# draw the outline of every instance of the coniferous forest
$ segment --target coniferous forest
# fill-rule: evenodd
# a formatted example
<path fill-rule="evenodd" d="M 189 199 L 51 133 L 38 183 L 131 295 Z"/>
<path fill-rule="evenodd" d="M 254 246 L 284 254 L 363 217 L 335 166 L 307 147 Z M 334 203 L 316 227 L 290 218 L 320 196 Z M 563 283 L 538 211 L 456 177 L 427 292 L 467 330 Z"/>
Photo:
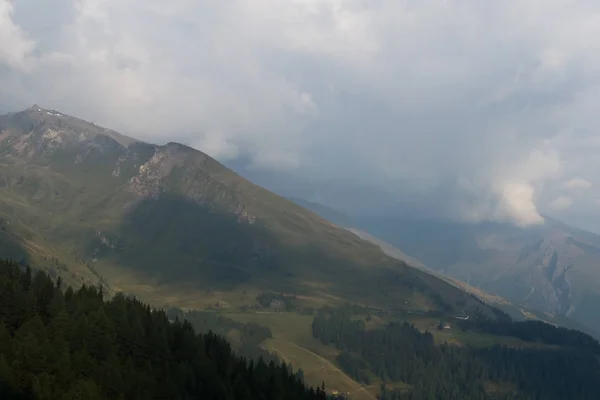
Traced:
<path fill-rule="evenodd" d="M 306 388 L 300 376 L 274 358 L 263 361 L 257 343 L 271 335 L 270 329 L 256 325 L 243 325 L 211 313 L 198 312 L 184 313 L 180 310 L 158 311 L 136 300 L 119 294 L 107 302 L 101 288 L 84 287 L 76 291 L 50 279 L 45 273 L 35 273 L 12 262 L 0 261 L 0 399 L 124 399 L 327 399 L 324 389 Z M 382 328 L 370 330 L 347 309 L 323 309 L 315 316 L 312 327 L 313 335 L 325 344 L 337 346 L 341 351 L 336 361 L 343 370 L 359 382 L 371 385 L 375 379 L 382 381 L 380 399 L 512 400 L 597 399 L 600 392 L 600 345 L 588 335 L 538 322 L 493 321 L 480 317 L 457 323 L 462 329 L 518 338 L 536 345 L 517 347 L 496 346 L 484 348 L 435 344 L 431 334 L 421 332 L 409 323 L 391 323 Z M 209 327 L 222 325 L 224 330 L 233 326 L 240 331 L 246 357 L 236 355 L 227 341 Z M 409 384 L 411 389 L 394 390 L 394 383 Z"/>
<path fill-rule="evenodd" d="M 78 290 L 62 287 L 60 280 L 55 282 L 43 273 L 35 273 L 10 262 L 0 261 L 0 399 L 66 400 L 125 399 L 261 399 L 269 400 L 286 399 L 325 399 L 327 395 L 320 389 L 307 389 L 299 378 L 283 364 L 248 361 L 234 354 L 229 344 L 221 337 L 212 333 L 196 334 L 189 322 L 170 321 L 164 311 L 156 311 L 136 300 L 117 295 L 109 301 L 104 301 L 102 290 L 85 286 Z"/>
<path fill-rule="evenodd" d="M 225 337 L 232 329 L 239 333 L 237 340 L 233 343 L 236 354 L 248 359 L 258 360 L 262 358 L 266 362 L 272 361 L 276 363 L 282 362 L 276 356 L 260 347 L 263 341 L 273 337 L 271 331 L 268 327 L 252 323 L 244 323 L 238 322 L 217 313 L 210 311 L 202 311 L 192 310 L 186 311 L 176 308 L 171 308 L 166 311 L 170 320 L 188 321 L 191 325 L 196 333 L 207 333 L 212 332 L 221 336 Z"/>
<path fill-rule="evenodd" d="M 407 322 L 389 324 L 382 329 L 367 330 L 363 320 L 353 318 L 352 313 L 342 309 L 319 312 L 314 319 L 312 327 L 313 336 L 320 339 L 324 344 L 334 345 L 343 351 L 336 360 L 342 369 L 355 379 L 369 384 L 373 376 L 387 383 L 401 382 L 411 384 L 411 389 L 402 391 L 387 390 L 387 385 L 382 385 L 381 399 L 458 400 L 510 399 L 535 400 L 600 399 L 600 347 L 596 341 L 580 332 L 559 328 L 540 322 L 487 321 L 483 319 L 465 322 L 462 328 L 528 339 L 532 345 L 515 348 L 497 345 L 492 347 L 480 348 L 444 344 L 436 345 L 430 332 L 423 333 Z"/>

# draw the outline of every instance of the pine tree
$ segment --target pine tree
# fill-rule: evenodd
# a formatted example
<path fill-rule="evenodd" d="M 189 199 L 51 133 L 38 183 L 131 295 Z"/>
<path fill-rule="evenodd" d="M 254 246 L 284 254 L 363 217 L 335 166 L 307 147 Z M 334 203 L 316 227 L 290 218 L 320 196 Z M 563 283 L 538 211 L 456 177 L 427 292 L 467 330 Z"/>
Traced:
<path fill-rule="evenodd" d="M 11 336 L 6 327 L 2 321 L 0 321 L 0 355 L 4 355 L 7 359 L 12 359 L 13 355 L 13 344 Z"/>
<path fill-rule="evenodd" d="M 86 379 L 81 379 L 74 382 L 71 386 L 66 394 L 62 398 L 62 400 L 103 400 L 100 390 L 96 384 L 92 380 Z"/>
<path fill-rule="evenodd" d="M 12 367 L 9 364 L 4 354 L 0 354 L 0 383 L 2 383 L 8 387 L 12 388 L 15 384 L 14 375 L 12 371 Z"/>
<path fill-rule="evenodd" d="M 296 373 L 296 376 L 299 381 L 304 384 L 304 372 L 300 367 Z"/>
<path fill-rule="evenodd" d="M 52 391 L 52 377 L 45 373 L 33 377 L 32 386 L 32 393 L 36 400 L 51 400 L 56 399 Z"/>

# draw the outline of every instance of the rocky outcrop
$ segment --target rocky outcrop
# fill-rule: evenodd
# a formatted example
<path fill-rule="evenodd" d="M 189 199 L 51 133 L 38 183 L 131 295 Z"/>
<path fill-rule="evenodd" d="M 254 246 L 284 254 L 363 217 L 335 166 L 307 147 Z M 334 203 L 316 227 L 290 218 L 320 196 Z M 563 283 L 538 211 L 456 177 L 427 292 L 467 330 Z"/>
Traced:
<path fill-rule="evenodd" d="M 0 117 L 0 147 L 6 155 L 23 158 L 30 160 L 59 153 L 65 157 L 69 156 L 75 165 L 81 164 L 94 152 L 105 153 L 122 152 L 127 148 L 117 140 L 117 135 L 106 134 L 103 130 L 90 123 L 70 117 L 55 111 L 42 109 L 36 105 L 23 112 Z"/>
<path fill-rule="evenodd" d="M 542 268 L 542 273 L 545 279 L 545 285 L 547 289 L 547 302 L 549 307 L 553 312 L 564 316 L 572 308 L 571 293 L 571 288 L 568 279 L 568 272 L 572 269 L 573 265 L 569 262 L 557 246 L 545 242 L 539 249 L 537 264 Z"/>
<path fill-rule="evenodd" d="M 256 223 L 256 216 L 241 202 L 237 198 L 234 192 L 225 184 L 219 181 L 218 174 L 214 174 L 206 165 L 208 157 L 200 152 L 182 145 L 172 143 L 165 146 L 156 147 L 154 154 L 149 160 L 140 166 L 138 174 L 132 177 L 129 183 L 129 189 L 138 195 L 157 199 L 162 193 L 166 193 L 182 195 L 198 204 L 217 210 L 229 212 L 238 216 L 238 222 L 252 224 Z"/>

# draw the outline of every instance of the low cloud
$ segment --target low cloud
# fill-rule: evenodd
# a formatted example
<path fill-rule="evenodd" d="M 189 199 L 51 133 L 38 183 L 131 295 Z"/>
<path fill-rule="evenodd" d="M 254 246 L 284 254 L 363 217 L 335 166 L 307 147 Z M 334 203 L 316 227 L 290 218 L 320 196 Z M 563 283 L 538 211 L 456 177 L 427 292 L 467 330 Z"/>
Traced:
<path fill-rule="evenodd" d="M 430 0 L 415 2 L 348 0 L 257 0 L 216 2 L 139 0 L 59 0 L 37 4 L 0 0 L 0 108 L 16 110 L 36 103 L 84 118 L 151 141 L 182 141 L 223 160 L 244 159 L 252 170 L 285 170 L 299 180 L 311 181 L 333 202 L 343 203 L 348 197 L 326 195 L 336 182 L 351 182 L 358 187 L 374 187 L 399 204 L 462 219 L 478 220 L 495 219 L 526 225 L 540 223 L 546 209 L 560 217 L 572 191 L 578 191 L 577 206 L 594 208 L 598 164 L 597 105 L 600 101 L 600 43 L 600 4 L 590 0 L 576 2 L 525 0 L 483 4 L 479 1 Z M 374 194 L 357 203 L 376 208 L 378 198 Z"/>

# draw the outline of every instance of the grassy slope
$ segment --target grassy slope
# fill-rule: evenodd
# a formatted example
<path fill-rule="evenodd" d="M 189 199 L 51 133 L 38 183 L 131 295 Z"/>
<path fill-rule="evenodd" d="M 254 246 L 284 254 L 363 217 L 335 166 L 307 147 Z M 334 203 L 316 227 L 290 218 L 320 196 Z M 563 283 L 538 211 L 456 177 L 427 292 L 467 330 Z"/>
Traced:
<path fill-rule="evenodd" d="M 376 381 L 369 385 L 363 385 L 356 382 L 347 375 L 336 365 L 335 360 L 340 351 L 333 346 L 323 345 L 319 340 L 312 337 L 311 330 L 312 317 L 295 313 L 262 312 L 250 313 L 243 313 L 233 312 L 225 314 L 231 318 L 243 322 L 252 322 L 270 327 L 274 337 L 264 342 L 263 347 L 267 350 L 274 353 L 287 362 L 292 363 L 293 367 L 303 369 L 306 382 L 312 385 L 320 385 L 323 380 L 328 390 L 332 390 L 348 394 L 352 400 L 375 400 L 379 391 L 380 383 Z M 396 385 L 397 389 L 403 385 Z"/>
<path fill-rule="evenodd" d="M 310 329 L 312 317 L 293 313 L 281 313 L 260 312 L 256 313 L 227 313 L 227 317 L 243 322 L 251 322 L 270 327 L 274 337 L 262 344 L 264 348 L 276 354 L 287 362 L 291 362 L 294 368 L 302 368 L 307 382 L 312 385 L 316 385 L 324 381 L 329 389 L 336 389 L 341 391 L 354 393 L 360 390 L 361 386 L 341 371 L 333 362 L 339 352 L 334 347 L 324 346 L 318 340 L 313 338 Z"/>

